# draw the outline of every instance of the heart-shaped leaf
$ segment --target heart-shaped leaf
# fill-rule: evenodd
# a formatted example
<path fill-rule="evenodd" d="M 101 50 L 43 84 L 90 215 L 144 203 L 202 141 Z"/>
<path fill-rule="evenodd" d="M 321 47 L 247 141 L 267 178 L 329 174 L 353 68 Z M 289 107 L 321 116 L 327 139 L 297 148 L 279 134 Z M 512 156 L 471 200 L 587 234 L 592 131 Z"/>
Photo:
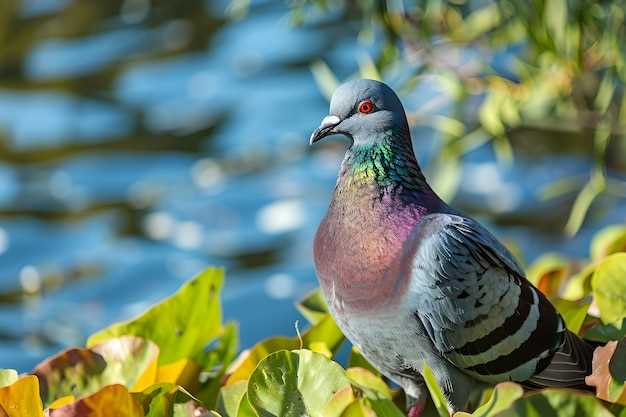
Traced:
<path fill-rule="evenodd" d="M 351 385 L 343 370 L 338 364 L 317 353 L 307 350 L 288 351 L 283 350 L 274 353 L 262 360 L 251 376 L 248 385 L 248 397 L 251 405 L 261 417 L 277 416 L 284 417 L 299 417 L 306 415 L 313 417 L 321 416 L 325 405 L 336 392 Z"/>

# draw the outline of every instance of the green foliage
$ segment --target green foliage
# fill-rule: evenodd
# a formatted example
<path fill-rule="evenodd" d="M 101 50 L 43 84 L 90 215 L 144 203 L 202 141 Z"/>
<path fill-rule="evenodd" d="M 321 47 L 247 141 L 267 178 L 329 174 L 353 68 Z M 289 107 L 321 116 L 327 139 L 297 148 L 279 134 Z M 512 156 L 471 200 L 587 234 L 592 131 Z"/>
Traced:
<path fill-rule="evenodd" d="M 359 38 L 370 40 L 377 57 L 360 66 L 377 79 L 379 74 L 406 75 L 399 88 L 404 91 L 414 90 L 420 83 L 437 83 L 452 101 L 451 114 L 433 116 L 427 112 L 440 105 L 441 95 L 417 109 L 409 109 L 409 119 L 415 123 L 429 125 L 439 131 L 441 140 L 440 154 L 432 160 L 431 171 L 437 173 L 432 184 L 446 200 L 454 197 L 462 172 L 460 160 L 465 152 L 490 140 L 497 158 L 508 163 L 513 157 L 513 143 L 524 140 L 537 149 L 546 149 L 546 144 L 566 138 L 567 146 L 585 150 L 593 166 L 585 177 L 565 178 L 547 186 L 540 196 L 550 198 L 576 193 L 565 227 L 567 233 L 575 235 L 599 195 L 623 197 L 626 183 L 607 174 L 607 167 L 624 168 L 626 139 L 626 96 L 624 86 L 626 79 L 626 38 L 624 5 L 622 1 L 597 2 L 592 0 L 536 0 L 529 6 L 528 2 L 509 0 L 422 0 L 410 1 L 362 0 L 297 0 L 292 3 L 296 23 L 307 23 L 307 17 L 323 14 L 339 19 L 357 21 L 362 29 Z M 313 72 L 323 92 L 327 96 L 337 82 L 331 70 L 323 64 L 315 63 Z"/>
<path fill-rule="evenodd" d="M 219 294 L 223 280 L 223 270 L 211 268 L 193 278 L 172 296 L 133 320 L 114 325 L 90 338 L 89 347 L 68 349 L 44 361 L 29 375 L 19 377 L 14 370 L 0 370 L 0 414 L 19 417 L 42 416 L 44 411 L 51 417 L 78 417 L 100 415 L 116 415 L 122 417 L 189 417 L 193 416 L 230 417 L 306 416 L 317 417 L 402 417 L 401 397 L 356 349 L 351 350 L 346 369 L 332 359 L 344 339 L 329 313 L 319 289 L 307 295 L 297 306 L 311 326 L 292 336 L 276 336 L 260 342 L 237 356 L 237 328 L 233 323 L 222 324 Z M 596 349 L 592 373 L 586 382 L 596 388 L 596 396 L 562 388 L 526 393 L 518 383 L 506 382 L 484 391 L 482 403 L 472 412 L 458 412 L 455 417 L 553 416 L 557 417 L 626 416 L 626 312 L 623 282 L 626 269 L 626 254 L 617 243 L 621 237 L 615 226 L 600 232 L 594 240 L 588 263 L 554 255 L 542 257 L 529 267 L 529 276 L 557 307 L 571 330 L 593 340 L 609 343 Z M 430 368 L 425 366 L 422 372 L 432 400 L 424 412 L 423 417 L 449 417 L 447 402 Z"/>
<path fill-rule="evenodd" d="M 221 329 L 221 309 L 219 301 L 219 293 L 223 283 L 223 269 L 217 268 L 210 268 L 187 283 L 174 295 L 153 307 L 139 317 L 124 323 L 118 323 L 91 336 L 86 343 L 88 347 L 114 337 L 130 334 L 152 340 L 160 347 L 159 364 L 166 364 L 174 362 L 182 358 L 192 357 L 193 354 L 200 352 L 207 343 L 218 335 Z M 197 302 L 188 302 L 192 298 Z"/>

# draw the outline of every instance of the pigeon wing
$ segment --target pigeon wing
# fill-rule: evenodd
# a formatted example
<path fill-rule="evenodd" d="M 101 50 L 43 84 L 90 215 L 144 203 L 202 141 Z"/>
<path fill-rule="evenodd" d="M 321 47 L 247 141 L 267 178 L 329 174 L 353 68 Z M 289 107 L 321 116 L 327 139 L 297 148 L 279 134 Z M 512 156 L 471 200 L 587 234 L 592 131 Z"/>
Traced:
<path fill-rule="evenodd" d="M 415 316 L 424 326 L 435 347 L 445 359 L 464 372 L 482 381 L 493 383 L 510 380 L 525 381 L 548 366 L 552 358 L 564 342 L 566 330 L 562 319 L 544 295 L 528 282 L 508 251 L 488 232 L 473 220 L 452 214 L 433 214 L 425 217 L 417 228 L 416 246 L 412 252 L 411 286 L 419 301 Z"/>

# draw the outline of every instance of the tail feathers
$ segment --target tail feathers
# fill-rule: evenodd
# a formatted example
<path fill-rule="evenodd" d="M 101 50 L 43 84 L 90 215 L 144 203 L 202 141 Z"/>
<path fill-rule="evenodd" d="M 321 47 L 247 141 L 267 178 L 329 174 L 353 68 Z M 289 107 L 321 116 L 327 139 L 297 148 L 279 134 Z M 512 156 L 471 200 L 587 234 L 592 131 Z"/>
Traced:
<path fill-rule="evenodd" d="M 550 387 L 571 388 L 590 391 L 595 391 L 595 389 L 585 384 L 585 377 L 591 374 L 592 370 L 592 360 L 594 349 L 592 345 L 586 342 L 570 331 L 566 331 L 563 342 L 560 348 L 552 357 L 547 367 L 523 383 L 528 388 L 543 388 Z"/>

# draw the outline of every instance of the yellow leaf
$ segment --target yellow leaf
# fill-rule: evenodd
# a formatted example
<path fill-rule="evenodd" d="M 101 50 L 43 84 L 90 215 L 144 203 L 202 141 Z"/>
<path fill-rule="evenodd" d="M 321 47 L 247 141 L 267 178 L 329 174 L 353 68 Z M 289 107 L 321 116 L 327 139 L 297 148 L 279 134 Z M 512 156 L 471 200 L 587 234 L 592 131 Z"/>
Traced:
<path fill-rule="evenodd" d="M 107 416 L 126 417 L 143 417 L 144 415 L 142 407 L 131 395 L 123 385 L 115 384 L 106 386 L 99 391 L 92 395 L 75 402 L 53 410 L 50 410 L 49 417 L 103 417 Z"/>
<path fill-rule="evenodd" d="M 196 384 L 198 384 L 198 375 L 201 370 L 199 365 L 187 358 L 185 358 L 175 362 L 159 367 L 157 371 L 156 381 L 159 383 L 170 383 L 185 387 L 187 389 L 193 391 Z"/>
<path fill-rule="evenodd" d="M 29 375 L 20 378 L 11 385 L 0 388 L 0 410 L 3 410 L 8 417 L 35 417 L 39 416 L 43 417 L 43 405 L 39 393 L 39 382 L 37 377 L 33 375 Z"/>
<path fill-rule="evenodd" d="M 74 402 L 76 398 L 72 395 L 68 395 L 57 399 L 51 403 L 48 407 L 48 408 L 53 409 L 59 408 L 68 404 L 70 404 Z"/>
<path fill-rule="evenodd" d="M 157 380 L 158 355 L 152 360 L 143 373 L 132 388 L 131 391 L 136 392 L 140 392 L 144 390 L 154 384 Z"/>
<path fill-rule="evenodd" d="M 323 355 L 329 359 L 331 359 L 333 354 L 332 353 L 325 342 L 321 341 L 318 341 L 310 343 L 309 348 L 313 351 L 319 353 Z"/>

